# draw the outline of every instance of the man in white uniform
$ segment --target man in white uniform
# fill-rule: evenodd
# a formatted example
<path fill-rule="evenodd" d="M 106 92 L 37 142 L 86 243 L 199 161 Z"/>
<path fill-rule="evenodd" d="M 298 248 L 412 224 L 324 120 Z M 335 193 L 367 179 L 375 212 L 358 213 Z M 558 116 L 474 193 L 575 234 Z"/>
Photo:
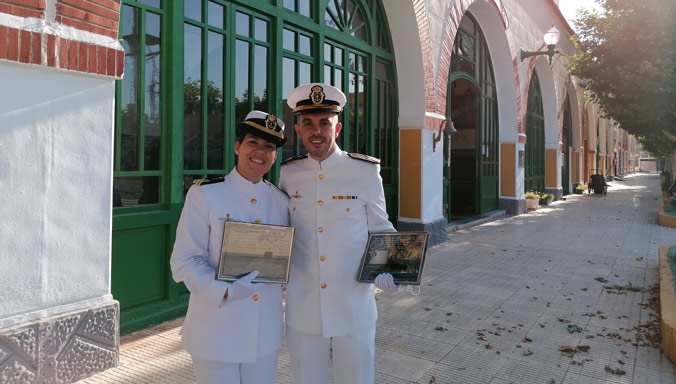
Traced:
<path fill-rule="evenodd" d="M 288 196 L 262 177 L 276 161 L 277 148 L 284 143 L 283 122 L 264 112 L 252 110 L 236 130 L 237 140 L 234 147 L 238 157 L 237 166 L 227 176 L 208 181 L 200 180 L 189 189 L 177 228 L 176 240 L 170 262 L 174 279 L 178 282 L 184 282 L 190 293 L 188 311 L 182 328 L 182 344 L 191 355 L 198 383 L 274 384 L 279 349 L 282 343 L 282 303 L 281 286 L 277 284 L 251 284 L 259 271 L 254 271 L 231 284 L 215 279 L 221 247 L 225 220 L 281 225 L 288 225 Z"/>
<path fill-rule="evenodd" d="M 341 129 L 338 117 L 346 101 L 345 95 L 332 85 L 312 83 L 303 85 L 293 90 L 288 97 L 288 103 L 298 117 L 295 130 L 309 154 L 293 157 L 284 162 L 281 169 L 280 186 L 290 197 L 289 204 L 290 224 L 295 227 L 294 251 L 287 293 L 286 322 L 293 381 L 297 384 L 328 384 L 330 350 L 333 363 L 334 384 L 371 384 L 374 380 L 375 326 L 377 315 L 373 284 L 358 283 L 357 276 L 369 232 L 395 231 L 387 216 L 379 160 L 368 156 L 343 152 L 335 141 Z M 376 278 L 376 286 L 388 292 L 399 289 L 389 273 Z"/>

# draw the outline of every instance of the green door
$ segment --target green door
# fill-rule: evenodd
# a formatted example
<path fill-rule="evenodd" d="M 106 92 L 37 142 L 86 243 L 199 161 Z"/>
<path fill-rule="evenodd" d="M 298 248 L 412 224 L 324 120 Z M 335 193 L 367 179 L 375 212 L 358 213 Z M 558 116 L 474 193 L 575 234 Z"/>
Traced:
<path fill-rule="evenodd" d="M 479 142 L 480 128 L 480 95 L 475 83 L 467 79 L 461 78 L 451 83 L 450 101 L 452 109 L 451 116 L 456 132 L 451 134 L 450 145 L 450 163 L 446 175 L 450 182 L 450 220 L 456 220 L 475 215 L 479 212 L 478 165 L 478 160 L 477 142 Z"/>
<path fill-rule="evenodd" d="M 498 208 L 499 149 L 497 100 L 491 58 L 484 36 L 475 19 L 468 12 L 463 18 L 457 33 L 451 57 L 446 116 L 450 117 L 457 132 L 446 134 L 444 145 L 444 213 L 450 221 L 488 212 Z"/>
<path fill-rule="evenodd" d="M 533 72 L 528 95 L 526 130 L 527 141 L 525 147 L 525 169 L 524 192 L 531 191 L 540 192 L 544 192 L 545 162 L 544 133 L 544 115 L 540 88 L 537 74 Z"/>
<path fill-rule="evenodd" d="M 113 197 L 112 294 L 121 305 L 121 331 L 124 333 L 185 314 L 188 292 L 183 285 L 173 282 L 169 261 L 185 194 L 195 178 L 227 174 L 235 166 L 234 127 L 251 109 L 260 109 L 283 117 L 288 128 L 285 133 L 289 139 L 279 155 L 279 160 L 302 151 L 293 131 L 293 117 L 284 98 L 295 85 L 312 81 L 328 82 L 341 87 L 350 101 L 342 117 L 343 129 L 340 143 L 343 149 L 380 157 L 389 215 L 394 222 L 397 217 L 397 168 L 396 83 L 391 39 L 381 2 L 377 0 L 279 1 L 175 0 L 123 0 L 121 6 L 120 37 L 126 53 L 124 78 L 116 84 L 116 116 Z M 277 181 L 278 165 L 267 175 L 270 180 Z"/>

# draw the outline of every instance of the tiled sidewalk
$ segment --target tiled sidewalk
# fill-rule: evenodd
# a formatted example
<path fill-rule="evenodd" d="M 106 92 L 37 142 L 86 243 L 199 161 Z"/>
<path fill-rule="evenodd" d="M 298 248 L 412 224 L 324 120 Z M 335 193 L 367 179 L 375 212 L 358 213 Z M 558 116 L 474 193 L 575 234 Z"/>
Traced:
<path fill-rule="evenodd" d="M 388 384 L 433 383 L 535 383 L 676 383 L 676 370 L 655 344 L 656 330 L 645 325 L 655 324 L 657 318 L 650 303 L 654 293 L 648 289 L 657 285 L 658 247 L 676 243 L 676 229 L 657 226 L 657 207 L 661 202 L 658 175 L 637 174 L 610 183 L 607 195 L 569 195 L 566 199 L 532 212 L 449 233 L 447 242 L 429 249 L 421 292 L 417 297 L 405 292 L 377 294 L 380 317 L 377 324 L 376 383 Z M 190 358 L 180 345 L 181 319 L 122 337 L 119 367 L 80 381 L 84 383 L 193 383 Z M 287 352 L 284 347 L 280 355 L 277 383 L 291 383 Z"/>

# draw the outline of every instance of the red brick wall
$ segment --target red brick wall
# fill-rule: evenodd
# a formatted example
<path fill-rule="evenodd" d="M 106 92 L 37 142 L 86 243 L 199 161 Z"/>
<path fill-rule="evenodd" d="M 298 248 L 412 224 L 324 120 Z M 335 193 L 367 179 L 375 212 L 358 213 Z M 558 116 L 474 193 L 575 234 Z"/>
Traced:
<path fill-rule="evenodd" d="M 56 4 L 56 22 L 82 30 L 115 38 L 118 36 L 118 29 L 120 2 L 119 0 L 58 0 Z"/>
<path fill-rule="evenodd" d="M 44 18 L 45 0 L 8 0 L 4 1 L 0 1 L 0 12 L 22 17 Z"/>
<path fill-rule="evenodd" d="M 425 112 L 436 112 L 435 105 L 434 68 L 430 38 L 429 21 L 428 22 L 424 0 L 413 0 L 413 7 L 415 12 L 420 38 L 423 60 L 424 79 L 425 91 Z"/>
<path fill-rule="evenodd" d="M 91 43 L 72 40 L 51 34 L 14 28 L 0 25 L 0 59 L 24 63 L 108 76 L 121 77 L 123 73 L 124 51 Z M 56 22 L 82 30 L 116 39 L 119 20 L 120 0 L 57 0 Z M 44 18 L 45 0 L 0 0 L 0 12 L 22 17 Z"/>

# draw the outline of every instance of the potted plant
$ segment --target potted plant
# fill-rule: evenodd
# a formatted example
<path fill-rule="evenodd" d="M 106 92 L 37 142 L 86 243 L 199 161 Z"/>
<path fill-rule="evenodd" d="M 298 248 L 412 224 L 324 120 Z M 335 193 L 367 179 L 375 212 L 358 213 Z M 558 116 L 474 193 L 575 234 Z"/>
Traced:
<path fill-rule="evenodd" d="M 554 196 L 553 194 L 543 193 L 544 194 L 540 194 L 539 203 L 541 205 L 548 205 L 552 203 Z"/>
<path fill-rule="evenodd" d="M 537 209 L 539 205 L 539 202 L 540 196 L 538 193 L 531 191 L 527 191 L 524 196 L 526 200 L 526 208 L 528 211 L 532 211 Z"/>
<path fill-rule="evenodd" d="M 583 183 L 582 183 L 575 185 L 575 193 L 578 194 L 583 194 L 586 189 L 587 189 L 587 185 Z"/>

